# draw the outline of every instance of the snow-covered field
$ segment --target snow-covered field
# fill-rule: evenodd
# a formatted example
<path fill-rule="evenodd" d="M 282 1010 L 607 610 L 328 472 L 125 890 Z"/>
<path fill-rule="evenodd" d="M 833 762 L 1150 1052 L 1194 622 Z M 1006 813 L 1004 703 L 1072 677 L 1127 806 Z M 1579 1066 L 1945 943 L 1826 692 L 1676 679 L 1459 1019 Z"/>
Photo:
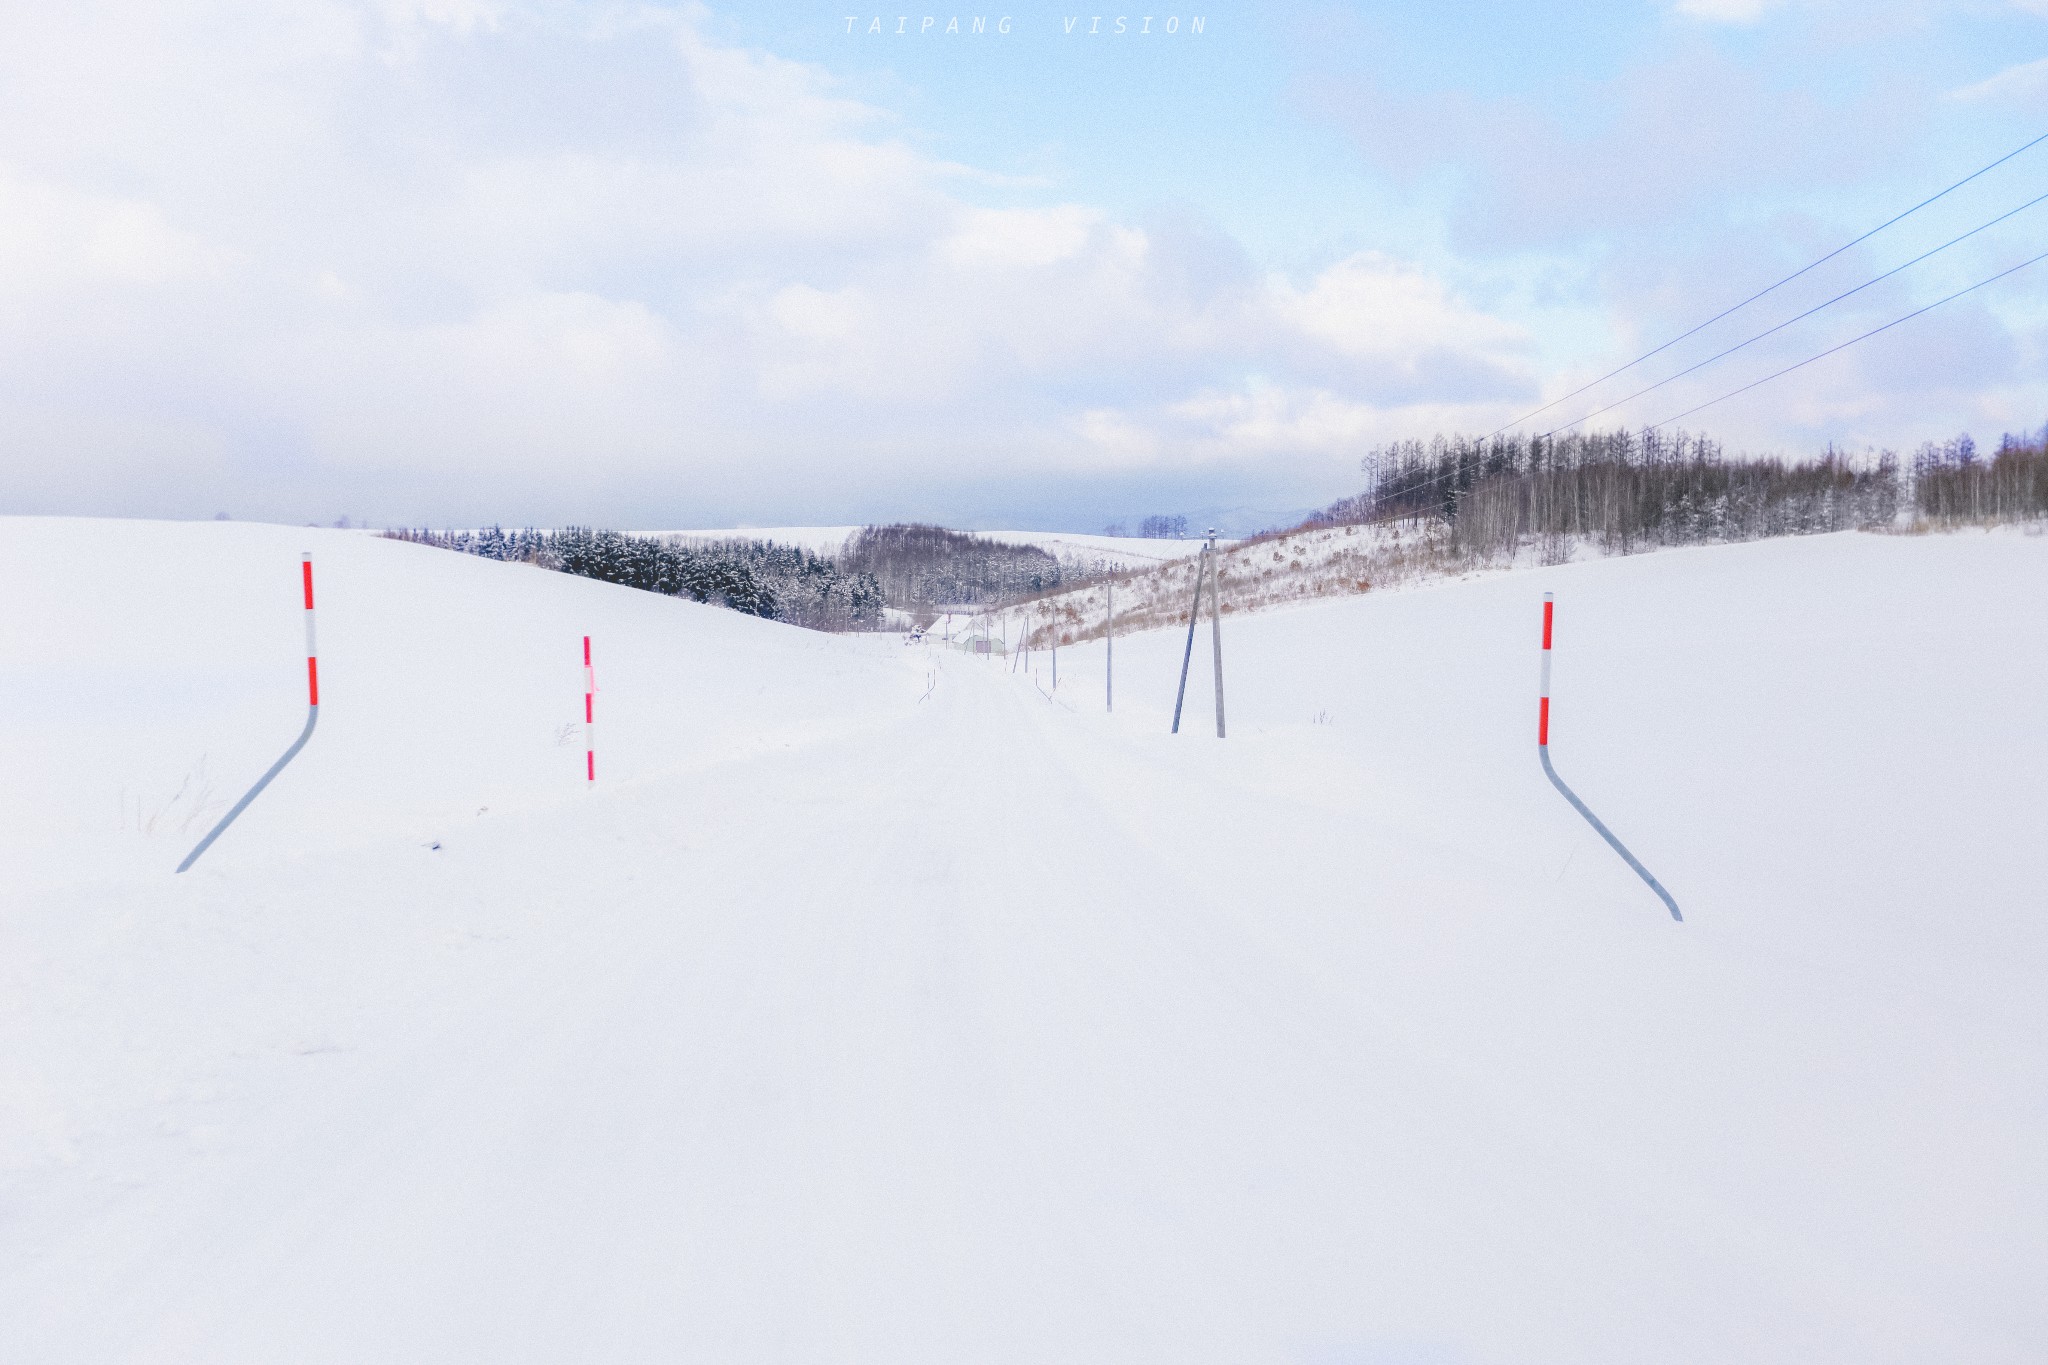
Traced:
<path fill-rule="evenodd" d="M 1202 1361 L 1381 1365 L 1627 1362 L 2034 1362 L 2048 1357 L 2047 1006 L 2041 814 L 2048 771 L 2048 538 L 1834 536 L 1608 560 L 1226 619 L 1230 739 L 1214 739 L 1205 623 L 1181 736 L 1165 734 L 1183 639 L 1170 631 L 1116 641 L 1116 713 L 1102 714 L 1102 645 L 1061 650 L 1059 683 L 938 647 L 826 636 L 529 568 L 341 533 L 256 526 L 0 519 L 0 756 L 9 871 L 0 923 L 0 1360 L 37 1362 Z M 190 874 L 170 872 L 200 831 L 190 792 L 230 801 L 301 724 L 298 551 L 319 571 L 324 714 L 307 751 Z M 1543 781 L 1533 750 L 1537 602 L 1558 593 L 1553 752 L 1561 772 L 1677 895 L 1678 926 Z M 580 636 L 597 652 L 600 789 L 582 791 Z"/>

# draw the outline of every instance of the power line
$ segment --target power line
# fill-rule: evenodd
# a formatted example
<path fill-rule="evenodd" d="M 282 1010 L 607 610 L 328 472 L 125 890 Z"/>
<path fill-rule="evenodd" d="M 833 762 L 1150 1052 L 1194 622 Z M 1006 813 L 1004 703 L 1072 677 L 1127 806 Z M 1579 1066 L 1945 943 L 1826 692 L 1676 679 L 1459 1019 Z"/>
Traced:
<path fill-rule="evenodd" d="M 1973 292 L 2044 259 L 2048 259 L 2048 252 L 2029 259 L 1974 284 L 1942 298 L 1902 316 L 1820 353 L 1743 386 L 1674 416 L 1663 420 L 1657 423 L 1648 425 L 1644 430 L 1655 430 L 1681 420 L 1705 409 L 1716 405 L 1728 399 L 1797 370 L 1855 344 L 1883 332 L 1941 306 L 1946 303 Z M 1848 296 L 1883 280 L 1940 251 L 1992 226 L 2040 202 L 2044 199 L 2048 199 L 2048 194 L 2035 198 L 1996 219 L 1992 220 L 1949 242 L 1907 262 L 1903 265 L 1872 279 L 1852 290 L 1810 310 L 1771 329 L 1765 333 L 1761 333 L 1717 356 L 1670 377 L 1670 379 L 1676 379 L 1726 355 L 1768 335 L 1806 317 Z M 1402 490 L 1402 495 L 1410 495 L 1457 477 L 1464 471 L 1459 468 L 1453 468 L 1431 478 L 1410 486 Z M 2048 139 L 2048 134 L 2044 134 L 2002 158 L 1998 162 L 1994 162 L 1953 185 L 1941 193 L 1945 194 L 1954 189 L 2000 164 L 2004 161 L 2008 160 L 2040 142 Z M 1866 239 L 1870 236 L 1911 213 L 1942 196 L 1936 195 L 1916 206 L 1906 214 L 1902 214 L 1868 233 L 1856 240 L 1859 242 Z M 1526 417 L 1496 430 L 1481 440 L 1491 440 L 1518 423 L 1521 420 L 1526 420 Z M 1545 439 L 1580 423 L 1575 422 L 1546 433 L 1534 439 L 1540 440 Z M 1619 373 L 1644 359 L 1648 358 L 1657 353 L 1653 351 L 1646 354 L 1642 357 L 1619 370 L 1613 372 L 1608 377 Z M 1648 392 L 1655 388 L 1660 387 L 1662 383 L 1671 382 L 1667 380 L 1638 392 L 1638 394 L 1629 396 L 1632 398 Z M 1603 408 L 1585 418 L 1578 420 L 1582 422 L 1610 409 Z M 1805 272 L 1803 270 L 1780 281 L 1779 284 L 1783 284 Z M 1840 254 L 1840 250 L 1846 250 L 1848 246 L 1853 246 L 1857 242 L 1852 242 L 1830 254 L 1830 256 Z M 1545 407 L 1555 406 L 1557 402 L 1561 402 L 1574 395 L 1568 394 Z M 1765 290 L 1745 301 L 1745 303 L 1753 301 L 1769 291 Z M 1714 319 L 1710 319 L 1709 323 L 1736 310 L 1731 308 Z M 1658 348 L 1658 350 L 1666 349 L 1669 345 L 1683 339 L 1683 337 L 1673 339 L 1673 343 L 1666 343 L 1665 347 Z M 1609 408 L 1631 400 L 1623 399 L 1609 406 Z M 1830 257 L 1824 257 L 1812 264 L 1818 265 Z M 1539 409 L 1527 415 L 1533 416 L 1545 409 Z M 1739 308 L 1745 305 L 1739 304 L 1735 308 Z M 1584 391 L 1583 387 L 1575 393 Z M 1700 328 L 1694 328 L 1695 333 Z M 1810 270 L 1812 266 L 1804 268 Z M 1587 389 L 1593 385 L 1586 385 Z M 1702 327 L 1710 324 L 1701 324 Z M 1777 288 L 1774 284 L 1771 288 Z M 1593 381 L 1597 383 L 1602 381 Z"/>
<path fill-rule="evenodd" d="M 2048 258 L 2047 251 L 1974 284 L 1815 355 L 1646 428 L 1650 431 L 1672 423 L 1829 356 L 1960 297 L 1973 292 L 2040 261 Z"/>
<path fill-rule="evenodd" d="M 1714 363 L 1905 270 L 2047 199 L 2048 194 L 2043 194 L 2014 209 L 1861 284 L 1691 366 L 1543 434 L 1547 438 L 1577 426 Z"/>
<path fill-rule="evenodd" d="M 1827 357 L 1973 292 L 2043 260 L 2048 260 L 2048 252 L 2044 252 L 1844 342 L 1657 423 L 1647 425 L 1644 430 L 1655 431 Z M 1460 476 L 1466 471 L 1461 467 L 1454 467 L 1430 478 L 1401 489 L 1399 495 L 1408 496 Z M 1399 519 L 1399 514 L 1391 514 L 1380 521 Z M 1547 434 L 1534 440 L 1548 439 Z M 1494 439 L 1492 435 L 1481 440 Z"/>
<path fill-rule="evenodd" d="M 2048 140 L 2048 133 L 2044 133 L 1874 228 L 1701 323 L 1616 369 L 1518 418 L 1489 434 L 1490 439 L 1628 370 L 1763 297 L 1933 203 L 2042 142 Z"/>

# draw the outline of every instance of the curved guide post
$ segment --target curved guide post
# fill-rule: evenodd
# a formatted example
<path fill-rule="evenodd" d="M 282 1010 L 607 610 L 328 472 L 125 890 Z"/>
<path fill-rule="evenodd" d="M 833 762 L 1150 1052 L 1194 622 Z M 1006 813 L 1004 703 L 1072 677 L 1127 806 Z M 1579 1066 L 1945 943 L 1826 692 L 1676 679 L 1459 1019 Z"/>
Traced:
<path fill-rule="evenodd" d="M 303 731 L 286 751 L 183 860 L 176 870 L 180 874 L 191 866 L 302 749 L 312 734 L 317 723 L 318 705 L 311 705 Z"/>
<path fill-rule="evenodd" d="M 1642 878 L 1668 909 L 1673 919 L 1682 922 L 1682 915 L 1673 898 L 1657 880 L 1556 774 L 1548 753 L 1548 745 L 1539 745 L 1539 754 L 1543 770 L 1553 785 L 1633 870 Z"/>
<path fill-rule="evenodd" d="M 305 725 L 300 735 L 284 753 L 205 836 L 176 868 L 176 873 L 182 873 L 195 863 L 217 839 L 303 748 L 315 729 L 319 710 L 316 637 L 315 633 L 313 579 L 310 552 L 302 554 L 302 577 L 307 650 L 308 713 Z"/>
<path fill-rule="evenodd" d="M 1682 914 L 1674 899 L 1661 884 L 1556 774 L 1548 752 L 1548 734 L 1553 608 L 1553 594 L 1545 593 L 1544 600 L 1541 688 L 1539 716 L 1539 756 L 1544 773 L 1559 792 L 1605 841 L 1642 879 L 1664 904 L 1675 921 L 1682 922 Z"/>

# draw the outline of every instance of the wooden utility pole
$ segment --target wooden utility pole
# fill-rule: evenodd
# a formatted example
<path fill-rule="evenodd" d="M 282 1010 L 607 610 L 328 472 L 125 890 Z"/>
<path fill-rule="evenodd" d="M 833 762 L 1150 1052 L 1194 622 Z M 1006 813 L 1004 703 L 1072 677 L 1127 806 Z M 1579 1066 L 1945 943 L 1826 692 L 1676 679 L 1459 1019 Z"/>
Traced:
<path fill-rule="evenodd" d="M 1192 645 L 1199 618 L 1203 584 L 1208 565 L 1208 551 L 1206 547 L 1198 553 L 1198 562 L 1183 661 L 1177 693 L 1171 733 L 1178 733 L 1182 712 L 1187 678 L 1191 661 Z"/>
<path fill-rule="evenodd" d="M 1210 527 L 1208 534 L 1207 552 L 1214 556 L 1211 587 L 1212 647 L 1217 738 L 1225 738 L 1224 676 L 1220 635 L 1221 595 L 1221 566 L 1220 555 L 1216 550 L 1216 531 Z"/>

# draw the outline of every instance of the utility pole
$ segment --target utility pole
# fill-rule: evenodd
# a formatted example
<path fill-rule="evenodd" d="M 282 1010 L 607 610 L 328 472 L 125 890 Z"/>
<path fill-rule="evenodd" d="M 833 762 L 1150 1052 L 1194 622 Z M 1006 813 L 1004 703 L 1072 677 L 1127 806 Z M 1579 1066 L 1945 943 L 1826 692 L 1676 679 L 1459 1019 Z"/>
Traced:
<path fill-rule="evenodd" d="M 1213 558 L 1211 592 L 1212 646 L 1217 738 L 1225 738 L 1224 678 L 1220 635 L 1221 593 L 1221 566 L 1220 555 L 1216 550 L 1216 530 L 1209 527 L 1207 549 Z"/>
<path fill-rule="evenodd" d="M 1199 618 L 1201 598 L 1204 578 L 1208 565 L 1208 551 L 1205 547 L 1198 555 L 1197 569 L 1195 577 L 1194 594 L 1190 612 L 1188 632 L 1177 694 L 1171 733 L 1178 734 L 1182 712 L 1187 678 L 1191 660 L 1192 645 Z"/>

